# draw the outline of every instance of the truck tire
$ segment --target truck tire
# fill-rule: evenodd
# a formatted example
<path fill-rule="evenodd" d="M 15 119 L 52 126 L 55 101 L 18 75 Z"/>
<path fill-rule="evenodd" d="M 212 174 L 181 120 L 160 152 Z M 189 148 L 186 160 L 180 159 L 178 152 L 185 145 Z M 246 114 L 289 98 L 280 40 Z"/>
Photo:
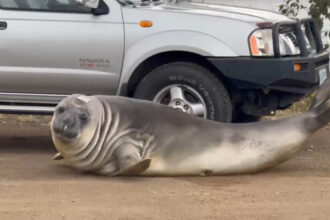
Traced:
<path fill-rule="evenodd" d="M 232 116 L 232 107 L 230 98 L 226 89 L 220 79 L 207 69 L 194 63 L 184 62 L 175 62 L 173 63 L 165 64 L 153 70 L 143 78 L 137 87 L 134 94 L 134 98 L 148 100 L 167 105 L 179 111 L 191 114 L 198 117 L 224 122 L 231 122 Z"/>

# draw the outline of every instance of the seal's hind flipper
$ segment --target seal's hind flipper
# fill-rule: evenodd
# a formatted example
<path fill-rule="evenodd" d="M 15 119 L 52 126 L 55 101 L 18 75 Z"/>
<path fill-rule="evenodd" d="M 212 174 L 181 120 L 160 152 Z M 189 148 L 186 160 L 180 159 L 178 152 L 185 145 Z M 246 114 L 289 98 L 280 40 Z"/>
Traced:
<path fill-rule="evenodd" d="M 328 78 L 326 82 L 321 86 L 314 99 L 312 104 L 307 118 L 307 122 L 305 128 L 308 131 L 312 133 L 328 124 L 330 121 L 330 78 Z"/>
<path fill-rule="evenodd" d="M 313 100 L 311 105 L 310 110 L 312 110 L 316 108 L 323 103 L 330 99 L 330 77 L 323 83 L 325 84 L 321 85 Z"/>
<path fill-rule="evenodd" d="M 136 164 L 129 167 L 120 172 L 118 175 L 125 176 L 135 176 L 141 174 L 149 168 L 151 161 L 151 159 L 145 159 L 143 160 L 142 160 L 137 163 Z"/>

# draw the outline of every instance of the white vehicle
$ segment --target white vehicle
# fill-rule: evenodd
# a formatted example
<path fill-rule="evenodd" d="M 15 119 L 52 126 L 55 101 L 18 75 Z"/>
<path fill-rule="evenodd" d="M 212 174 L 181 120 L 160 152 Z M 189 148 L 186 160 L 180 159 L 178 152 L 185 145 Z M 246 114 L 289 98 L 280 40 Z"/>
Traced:
<path fill-rule="evenodd" d="M 215 120 L 229 122 L 241 115 L 252 115 L 257 116 L 270 114 L 279 109 L 285 108 L 295 101 L 312 92 L 328 77 L 329 55 L 324 49 L 317 26 L 312 19 L 292 20 L 280 14 L 260 10 L 220 5 L 207 5 L 187 2 L 115 0 L 0 0 L 0 112 L 35 113 L 51 113 L 54 106 L 64 97 L 74 93 L 119 95 L 151 100 L 197 116 Z"/>

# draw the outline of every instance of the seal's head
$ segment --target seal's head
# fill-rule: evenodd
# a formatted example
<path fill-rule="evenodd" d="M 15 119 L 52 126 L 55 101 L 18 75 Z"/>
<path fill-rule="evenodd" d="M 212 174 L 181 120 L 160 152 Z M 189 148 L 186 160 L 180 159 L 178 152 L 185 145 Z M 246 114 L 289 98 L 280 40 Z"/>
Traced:
<path fill-rule="evenodd" d="M 56 108 L 52 119 L 51 126 L 52 137 L 56 148 L 64 157 L 67 152 L 72 152 L 76 149 L 84 146 L 90 142 L 93 137 L 96 130 L 99 124 L 102 119 L 102 105 L 97 98 L 81 95 L 73 95 L 64 99 L 58 104 Z"/>

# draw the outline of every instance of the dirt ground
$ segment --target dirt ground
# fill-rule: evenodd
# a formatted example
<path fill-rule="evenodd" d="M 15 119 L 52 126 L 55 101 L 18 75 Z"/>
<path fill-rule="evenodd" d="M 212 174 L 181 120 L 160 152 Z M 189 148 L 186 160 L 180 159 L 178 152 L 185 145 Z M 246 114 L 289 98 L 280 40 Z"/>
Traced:
<path fill-rule="evenodd" d="M 295 157 L 274 169 L 254 175 L 207 177 L 153 178 L 108 178 L 83 174 L 51 160 L 52 156 L 55 152 L 51 139 L 47 123 L 49 118 L 38 121 L 30 120 L 20 121 L 13 117 L 5 120 L 0 118 L 0 220 L 45 219 L 119 219 L 123 220 L 140 219 L 247 219 L 330 219 L 330 133 L 329 126 L 315 134 Z"/>

